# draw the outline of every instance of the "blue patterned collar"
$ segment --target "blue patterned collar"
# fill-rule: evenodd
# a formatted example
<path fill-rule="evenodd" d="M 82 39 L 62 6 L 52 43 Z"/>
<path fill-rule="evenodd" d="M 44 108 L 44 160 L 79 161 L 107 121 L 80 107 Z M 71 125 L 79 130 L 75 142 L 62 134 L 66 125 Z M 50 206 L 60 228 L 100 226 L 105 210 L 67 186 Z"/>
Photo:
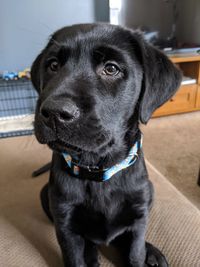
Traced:
<path fill-rule="evenodd" d="M 70 155 L 66 153 L 62 153 L 63 156 L 67 164 L 67 169 L 70 174 L 78 178 L 83 179 L 88 179 L 88 180 L 101 182 L 109 180 L 110 178 L 118 172 L 134 164 L 136 161 L 138 157 L 138 153 L 142 146 L 142 136 L 141 134 L 139 140 L 135 142 L 134 146 L 131 148 L 127 157 L 119 163 L 111 167 L 106 169 L 102 169 L 97 167 L 83 167 L 78 164 Z"/>

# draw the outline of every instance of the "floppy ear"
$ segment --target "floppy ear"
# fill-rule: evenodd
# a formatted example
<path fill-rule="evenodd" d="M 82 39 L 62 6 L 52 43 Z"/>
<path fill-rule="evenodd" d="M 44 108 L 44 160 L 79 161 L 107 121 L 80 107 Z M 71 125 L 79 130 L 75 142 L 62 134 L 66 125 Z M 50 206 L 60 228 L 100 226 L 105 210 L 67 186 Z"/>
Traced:
<path fill-rule="evenodd" d="M 43 53 L 40 53 L 35 60 L 32 65 L 31 70 L 31 80 L 33 84 L 33 85 L 38 92 L 40 92 L 41 89 L 43 85 L 42 86 L 41 75 L 41 71 L 42 71 L 41 67 L 41 63 L 43 55 Z"/>
<path fill-rule="evenodd" d="M 141 58 L 143 67 L 143 81 L 142 90 L 140 98 L 139 114 L 140 120 L 142 123 L 146 124 L 155 110 L 171 98 L 180 86 L 181 78 L 182 76 L 180 70 L 160 51 L 154 47 L 147 43 L 141 38 L 140 38 L 139 42 L 141 54 Z"/>

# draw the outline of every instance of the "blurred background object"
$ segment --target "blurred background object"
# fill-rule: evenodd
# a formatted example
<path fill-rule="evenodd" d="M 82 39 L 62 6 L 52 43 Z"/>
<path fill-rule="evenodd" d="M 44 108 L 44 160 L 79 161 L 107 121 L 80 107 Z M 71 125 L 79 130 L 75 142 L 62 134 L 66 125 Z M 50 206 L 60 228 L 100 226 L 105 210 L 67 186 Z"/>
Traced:
<path fill-rule="evenodd" d="M 184 48 L 191 48 L 195 49 L 200 46 L 200 0 L 150 0 L 123 0 L 121 2 L 121 6 L 119 14 L 119 24 L 132 28 L 142 30 L 147 36 L 152 43 L 162 49 L 167 50 L 172 50 Z"/>

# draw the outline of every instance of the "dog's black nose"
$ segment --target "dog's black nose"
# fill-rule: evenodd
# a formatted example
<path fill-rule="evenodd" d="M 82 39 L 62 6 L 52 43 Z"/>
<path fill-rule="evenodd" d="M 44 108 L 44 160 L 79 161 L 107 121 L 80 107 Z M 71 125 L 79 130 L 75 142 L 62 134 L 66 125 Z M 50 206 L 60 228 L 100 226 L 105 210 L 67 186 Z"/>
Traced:
<path fill-rule="evenodd" d="M 40 113 L 46 123 L 51 122 L 53 121 L 51 120 L 57 120 L 62 122 L 69 123 L 73 122 L 78 119 L 80 115 L 80 111 L 76 104 L 71 100 L 70 99 L 56 100 L 52 100 L 54 99 L 48 100 L 47 98 L 42 104 L 40 108 Z"/>

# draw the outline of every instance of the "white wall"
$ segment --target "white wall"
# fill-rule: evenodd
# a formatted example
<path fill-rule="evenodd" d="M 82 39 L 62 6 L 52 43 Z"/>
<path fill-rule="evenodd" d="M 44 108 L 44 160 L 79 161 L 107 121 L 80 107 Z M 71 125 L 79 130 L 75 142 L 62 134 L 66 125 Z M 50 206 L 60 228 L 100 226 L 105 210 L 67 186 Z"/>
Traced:
<path fill-rule="evenodd" d="M 64 26 L 76 23 L 82 23 L 98 21 L 109 21 L 109 15 L 108 0 L 28 0 L 0 0 L 0 71 L 5 70 L 19 70 L 31 65 L 34 58 L 45 45 L 50 34 L 59 28 Z"/>

